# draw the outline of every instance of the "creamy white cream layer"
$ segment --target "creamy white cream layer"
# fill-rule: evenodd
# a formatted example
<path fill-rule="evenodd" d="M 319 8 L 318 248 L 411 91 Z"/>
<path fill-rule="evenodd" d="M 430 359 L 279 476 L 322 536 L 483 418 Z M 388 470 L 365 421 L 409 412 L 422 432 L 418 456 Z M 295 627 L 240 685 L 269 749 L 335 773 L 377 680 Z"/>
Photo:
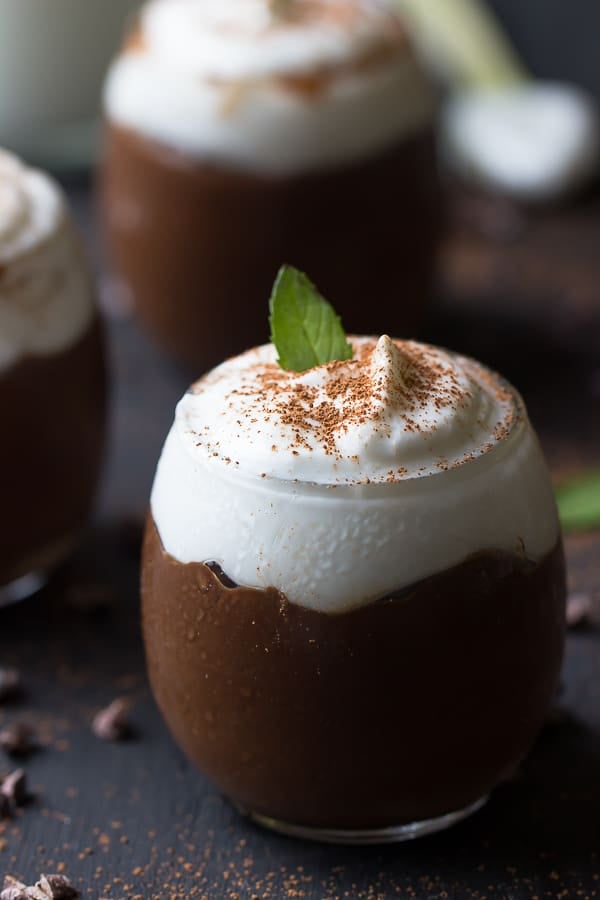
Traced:
<path fill-rule="evenodd" d="M 27 168 L 14 156 L 0 151 L 0 373 L 28 355 L 46 355 L 60 352 L 76 341 L 90 324 L 94 310 L 91 280 L 61 192 L 57 184 L 41 172 Z"/>
<path fill-rule="evenodd" d="M 399 139 L 424 129 L 432 119 L 433 99 L 430 86 L 389 8 L 378 0 L 291 0 L 289 13 L 277 18 L 266 0 L 151 0 L 141 12 L 139 33 L 112 66 L 105 89 L 105 109 L 110 120 L 192 156 L 274 174 L 289 174 L 357 160 L 385 149 Z"/>
<path fill-rule="evenodd" d="M 432 347 L 382 338 L 353 339 L 355 359 L 321 366 L 300 374 L 280 370 L 272 344 L 257 348 L 222 364 L 202 379 L 182 398 L 160 460 L 151 497 L 151 511 L 165 550 L 181 563 L 216 561 L 238 584 L 260 588 L 273 586 L 284 592 L 291 602 L 330 613 L 344 612 L 452 567 L 479 550 L 507 550 L 538 560 L 556 545 L 559 529 L 553 493 L 539 445 L 519 399 L 499 378 L 471 360 Z"/>

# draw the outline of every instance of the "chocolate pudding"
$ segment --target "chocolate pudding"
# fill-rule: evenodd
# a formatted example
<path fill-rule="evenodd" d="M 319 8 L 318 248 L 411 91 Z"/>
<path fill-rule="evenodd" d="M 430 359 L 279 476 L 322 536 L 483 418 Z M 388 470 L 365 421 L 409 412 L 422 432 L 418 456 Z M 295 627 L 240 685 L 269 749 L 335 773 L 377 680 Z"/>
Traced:
<path fill-rule="evenodd" d="M 277 266 L 285 259 L 310 272 L 325 292 L 341 299 L 339 309 L 347 327 L 357 333 L 390 330 L 410 337 L 419 325 L 431 283 L 433 258 L 440 230 L 441 204 L 433 141 L 433 102 L 430 89 L 398 20 L 382 4 L 355 0 L 335 4 L 325 1 L 292 0 L 287 18 L 272 20 L 266 0 L 175 4 L 154 0 L 142 12 L 138 31 L 113 66 L 106 89 L 107 135 L 100 190 L 106 231 L 116 266 L 131 289 L 138 314 L 152 334 L 173 356 L 204 369 L 268 336 L 260 314 Z"/>
<path fill-rule="evenodd" d="M 45 571 L 61 561 L 74 544 L 87 520 L 99 475 L 104 441 L 105 381 L 102 332 L 99 320 L 95 320 L 73 347 L 48 357 L 27 357 L 0 375 L 0 406 L 3 424 L 0 476 L 0 486 L 5 524 L 0 545 L 0 587 L 31 572 Z M 23 411 L 35 409 L 35 416 Z"/>
<path fill-rule="evenodd" d="M 403 839 L 443 828 L 475 810 L 527 753 L 556 687 L 563 647 L 565 574 L 558 519 L 548 473 L 521 399 L 501 378 L 473 361 L 437 348 L 385 337 L 351 339 L 352 358 L 320 365 L 299 373 L 281 369 L 274 345 L 261 346 L 224 363 L 195 384 L 180 403 L 157 469 L 143 554 L 143 624 L 152 687 L 166 721 L 183 750 L 239 807 L 270 827 L 319 839 L 358 842 Z"/>
<path fill-rule="evenodd" d="M 0 605 L 18 599 L 41 585 L 47 572 L 63 560 L 77 539 L 88 517 L 99 474 L 105 427 L 105 375 L 102 328 L 94 306 L 89 274 L 58 186 L 42 173 L 23 167 L 16 158 L 0 152 L 0 406 L 3 428 L 0 455 L 0 490 L 4 522 L 0 552 Z"/>
<path fill-rule="evenodd" d="M 562 653 L 564 622 L 564 564 L 560 543 L 538 563 L 500 551 L 481 552 L 450 569 L 354 611 L 331 615 L 290 603 L 279 591 L 227 586 L 206 564 L 181 564 L 164 551 L 153 521 L 149 520 L 144 549 L 144 630 L 151 683 L 160 708 L 179 745 L 222 791 L 243 808 L 268 818 L 316 828 L 347 830 L 375 829 L 434 818 L 471 806 L 513 771 L 528 751 L 555 691 Z"/>

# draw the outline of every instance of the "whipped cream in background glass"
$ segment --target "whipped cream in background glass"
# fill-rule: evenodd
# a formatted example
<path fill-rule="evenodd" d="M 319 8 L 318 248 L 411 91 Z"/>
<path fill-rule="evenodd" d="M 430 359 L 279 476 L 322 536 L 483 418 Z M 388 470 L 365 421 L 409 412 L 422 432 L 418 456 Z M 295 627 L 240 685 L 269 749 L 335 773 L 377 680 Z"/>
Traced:
<path fill-rule="evenodd" d="M 30 161 L 51 167 L 76 166 L 90 163 L 95 152 L 102 83 L 108 63 L 118 45 L 127 21 L 140 5 L 139 0 L 0 0 L 0 144 L 24 156 Z"/>
<path fill-rule="evenodd" d="M 296 2 L 279 19 L 264 0 L 152 0 L 141 10 L 139 31 L 111 68 L 105 91 L 105 106 L 109 120 L 198 159 L 216 159 L 247 169 L 281 175 L 303 172 L 366 157 L 406 136 L 422 131 L 432 120 L 435 105 L 432 90 L 391 9 L 383 0 L 347 0 L 343 3 Z"/>
<path fill-rule="evenodd" d="M 329 296 L 343 297 L 341 311 L 348 328 L 356 333 L 388 330 L 411 337 L 418 328 L 431 293 L 434 262 L 443 222 L 443 199 L 438 176 L 435 147 L 435 93 L 399 17 L 385 0 L 292 0 L 280 7 L 262 0 L 148 0 L 110 70 L 104 96 L 107 127 L 101 186 L 107 237 L 116 268 L 132 295 L 135 309 L 146 328 L 168 352 L 201 372 L 232 355 L 266 340 L 261 312 L 275 272 L 284 259 L 313 275 Z M 367 311 L 365 295 L 375 298 Z"/>
<path fill-rule="evenodd" d="M 95 291 L 91 275 L 61 188 L 48 174 L 29 167 L 11 154 L 0 150 L 0 408 L 2 412 L 2 443 L 0 449 L 0 494 L 5 524 L 0 543 L 0 608 L 37 592 L 76 544 L 89 517 L 102 462 L 105 429 L 106 377 L 102 326 L 95 308 Z"/>
<path fill-rule="evenodd" d="M 504 550 L 538 562 L 557 544 L 559 527 L 553 493 L 541 451 L 519 396 L 501 378 L 474 361 L 427 345 L 384 338 L 353 338 L 354 360 L 330 363 L 299 374 L 280 369 L 273 345 L 260 346 L 222 364 L 193 386 L 180 403 L 160 460 L 151 499 L 152 515 L 165 550 L 181 563 L 216 561 L 237 584 L 258 588 L 275 587 L 292 603 L 334 614 L 360 606 L 457 565 L 479 551 Z"/>
<path fill-rule="evenodd" d="M 54 181 L 41 171 L 29 168 L 11 154 L 0 152 L 0 374 L 28 356 L 50 355 L 63 351 L 76 342 L 91 324 L 94 313 L 94 293 L 88 268 L 62 193 Z"/>

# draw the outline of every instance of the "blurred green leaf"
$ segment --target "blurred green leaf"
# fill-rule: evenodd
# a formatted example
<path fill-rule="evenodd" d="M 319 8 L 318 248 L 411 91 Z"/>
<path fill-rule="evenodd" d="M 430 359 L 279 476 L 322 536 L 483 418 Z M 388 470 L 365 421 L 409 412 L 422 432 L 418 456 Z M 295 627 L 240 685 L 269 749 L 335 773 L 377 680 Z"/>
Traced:
<path fill-rule="evenodd" d="M 456 86 L 476 88 L 495 88 L 517 84 L 526 80 L 528 76 L 527 72 L 489 4 L 480 0 L 393 0 L 400 12 L 408 21 L 414 35 L 421 45 L 425 56 L 446 78 L 450 78 Z"/>
<path fill-rule="evenodd" d="M 560 517 L 563 528 L 568 531 L 582 531 L 600 528 L 600 471 L 596 470 L 564 483 L 558 487 L 556 493 Z"/>

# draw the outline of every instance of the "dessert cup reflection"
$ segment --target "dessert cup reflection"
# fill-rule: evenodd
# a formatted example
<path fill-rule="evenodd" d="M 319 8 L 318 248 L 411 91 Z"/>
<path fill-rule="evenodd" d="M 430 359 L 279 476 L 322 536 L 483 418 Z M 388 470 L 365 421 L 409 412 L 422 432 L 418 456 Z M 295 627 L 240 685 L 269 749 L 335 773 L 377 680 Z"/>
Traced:
<path fill-rule="evenodd" d="M 98 479 L 103 447 L 105 419 L 105 375 L 102 326 L 95 308 L 91 280 L 58 187 L 44 174 L 24 167 L 16 158 L 0 152 L 0 409 L 2 413 L 2 436 L 0 484 L 4 521 L 0 551 L 0 605 L 17 600 L 40 587 L 48 574 L 73 548 L 87 519 Z"/>
<path fill-rule="evenodd" d="M 195 385 L 181 402 L 157 470 L 143 551 L 143 624 L 151 684 L 165 719 L 182 749 L 238 806 L 264 824 L 296 835 L 351 842 L 404 839 L 444 828 L 478 808 L 492 789 L 509 776 L 530 748 L 556 688 L 563 650 L 565 582 L 563 552 L 552 491 L 541 453 L 519 396 L 496 375 L 473 361 L 432 347 L 386 338 L 352 338 L 353 358 L 319 365 L 301 373 L 282 370 L 271 344 L 225 362 Z"/>
<path fill-rule="evenodd" d="M 294 0 L 286 15 L 275 15 L 266 0 L 179 2 L 152 0 L 142 11 L 137 31 L 112 66 L 106 89 L 106 147 L 101 179 L 101 195 L 107 234 L 116 266 L 131 290 L 138 314 L 150 332 L 173 355 L 203 370 L 267 337 L 260 313 L 277 267 L 285 259 L 310 272 L 324 291 L 339 298 L 346 326 L 357 332 L 393 330 L 410 336 L 420 323 L 431 284 L 432 262 L 440 231 L 441 205 L 433 138 L 434 103 L 431 88 L 396 17 L 380 2 L 349 0 L 341 2 Z"/>

